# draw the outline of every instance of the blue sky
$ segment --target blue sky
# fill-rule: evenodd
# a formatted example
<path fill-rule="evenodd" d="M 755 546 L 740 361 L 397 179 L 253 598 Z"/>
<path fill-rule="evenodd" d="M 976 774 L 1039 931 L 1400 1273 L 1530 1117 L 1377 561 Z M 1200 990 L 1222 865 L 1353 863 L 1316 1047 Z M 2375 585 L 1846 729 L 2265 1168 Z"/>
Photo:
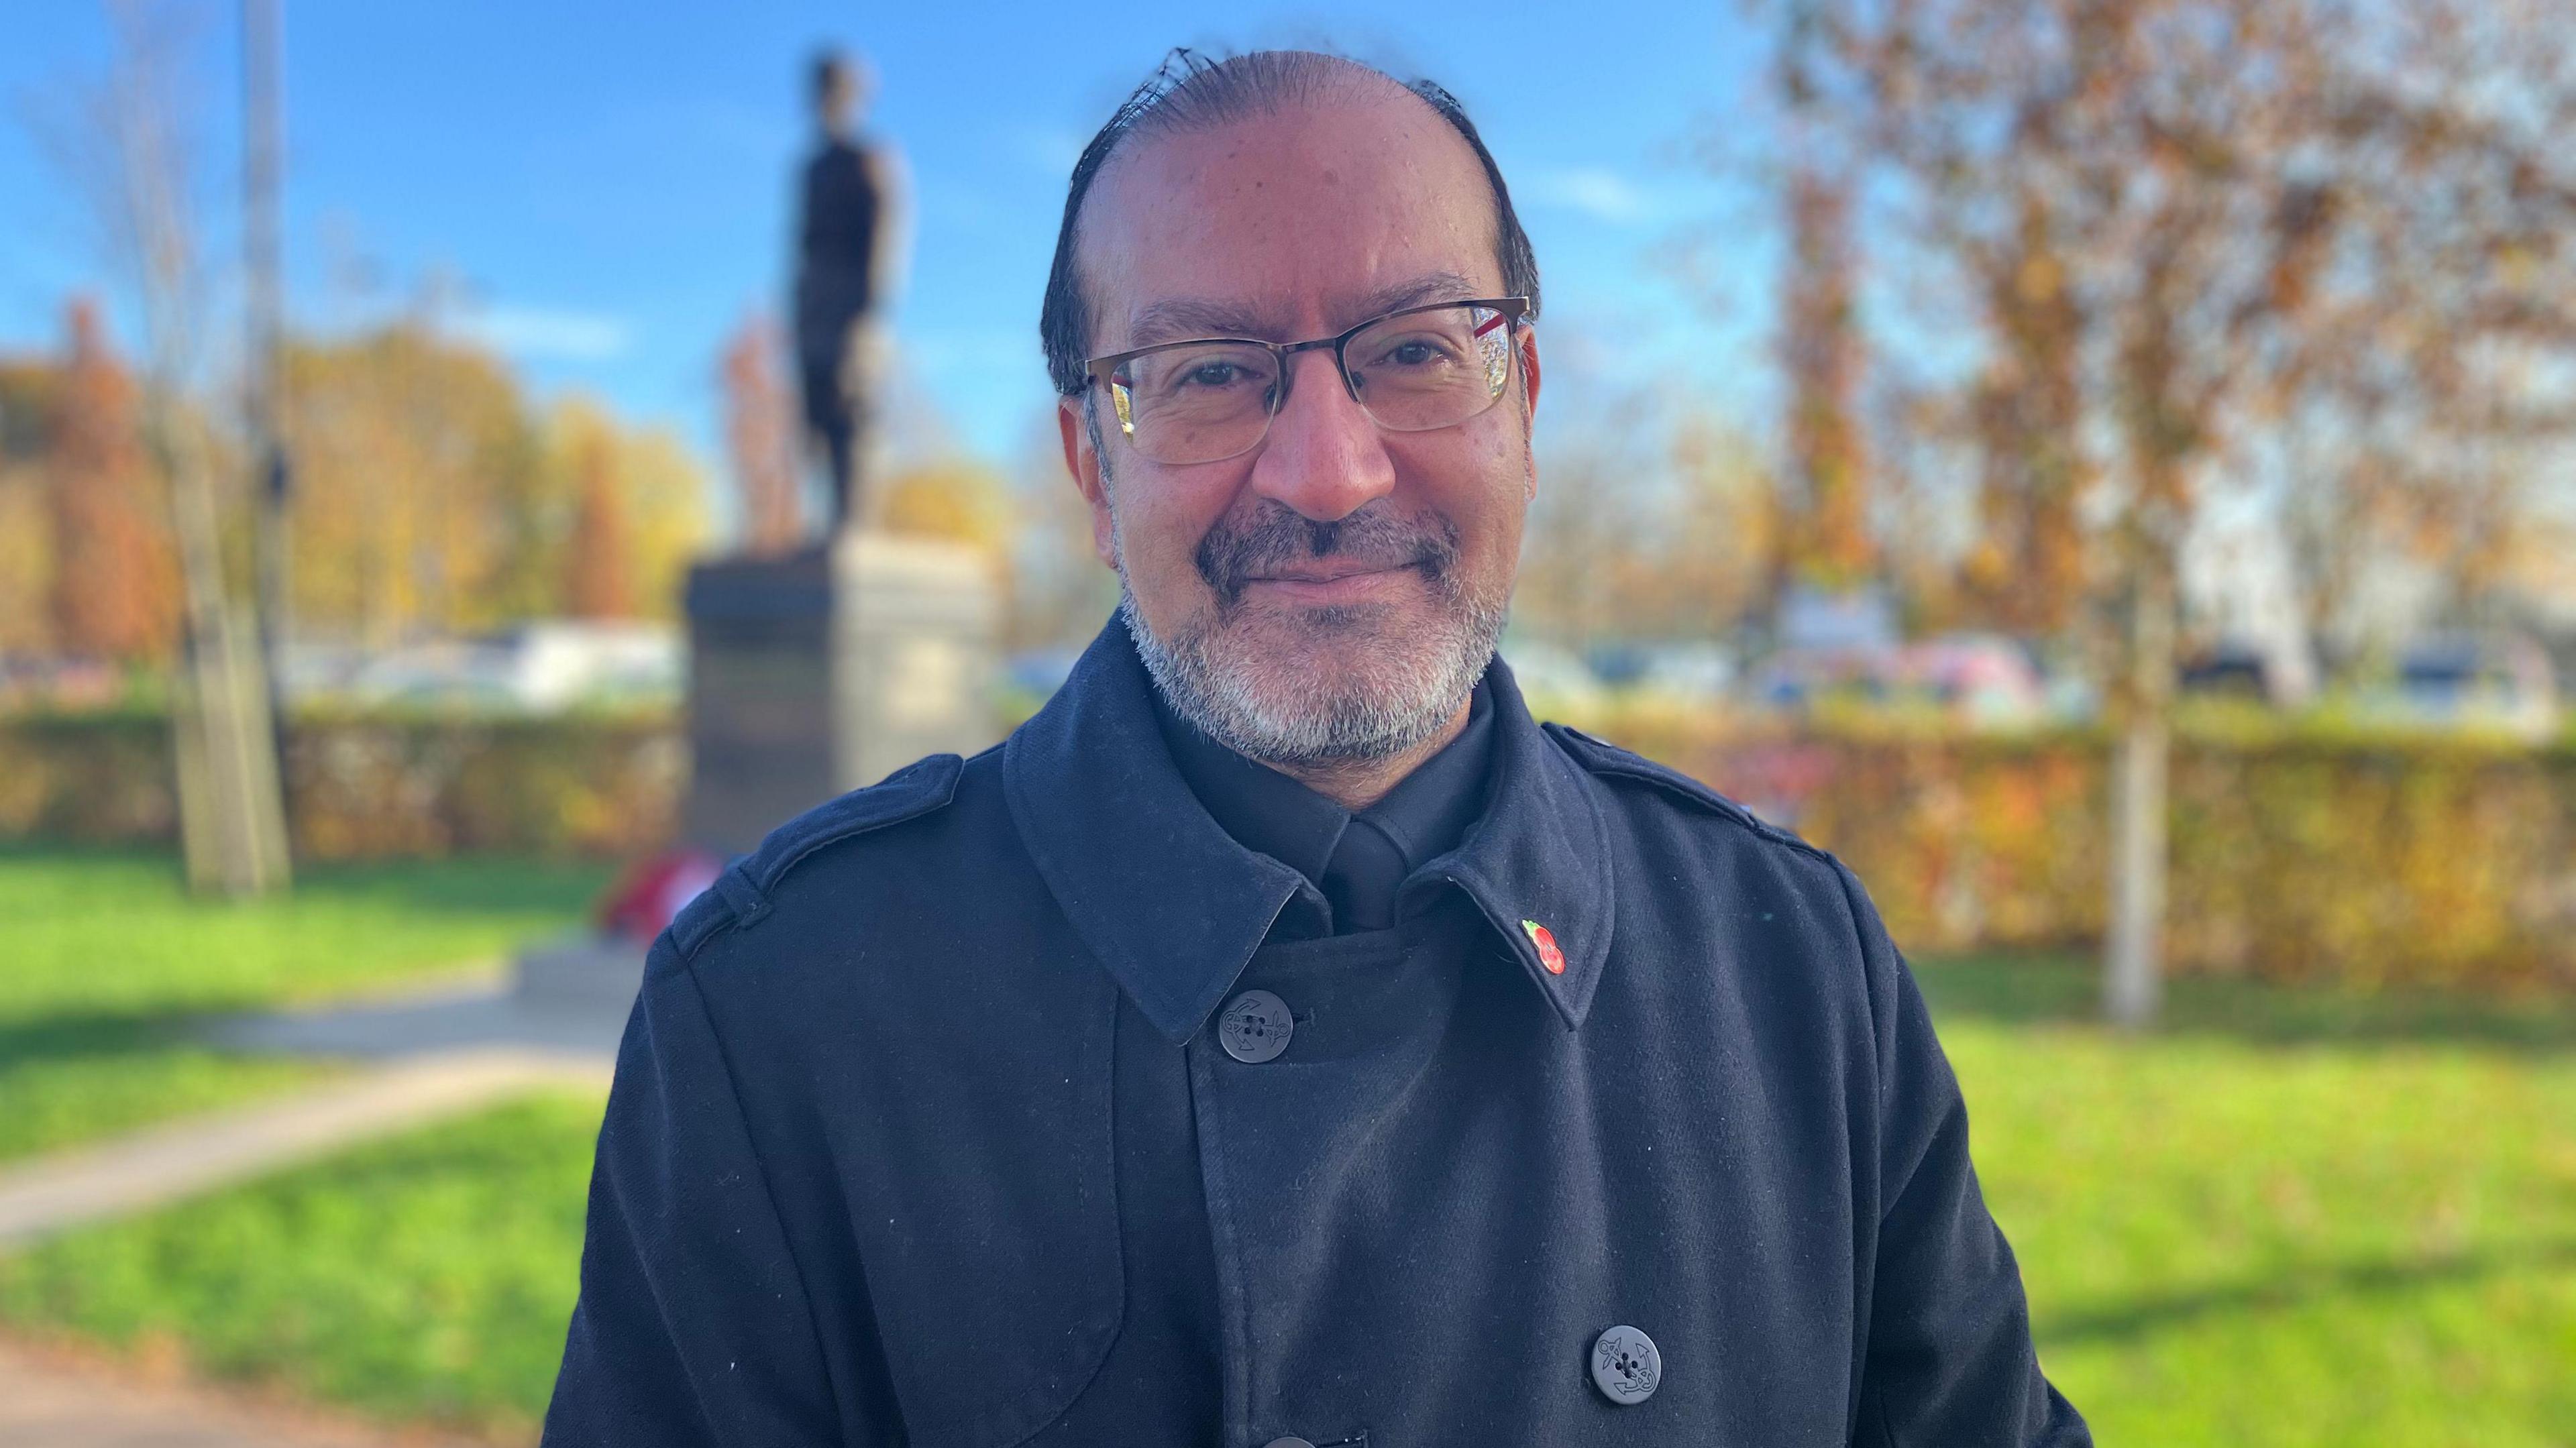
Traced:
<path fill-rule="evenodd" d="M 903 357 L 962 445 L 1005 462 L 1025 449 L 1047 400 L 1033 326 L 1068 168 L 1081 142 L 1168 46 L 1321 45 L 1446 84 L 1478 119 L 1519 197 L 1549 289 L 1544 340 L 1568 395 L 1664 376 L 1706 403 L 1742 414 L 1760 394 L 1765 350 L 1749 281 L 1770 265 L 1753 206 L 1691 161 L 1690 140 L 1740 112 L 1761 60 L 1727 0 L 1558 6 L 1204 5 L 951 4 L 908 8 L 824 4 L 508 3 L 478 0 L 286 0 L 289 288 L 298 326 L 350 327 L 435 289 L 451 322 L 505 352 L 540 389 L 587 388 L 632 417 L 666 421 L 712 453 L 716 432 L 715 354 L 733 325 L 783 294 L 792 169 L 806 143 L 802 69 L 818 41 L 867 51 L 881 76 L 872 128 L 907 151 L 918 211 L 911 282 L 894 321 Z M 0 74 L 0 351 L 54 346 L 67 293 L 114 288 L 74 198 L 23 123 L 104 64 L 109 29 L 95 0 L 13 0 Z M 195 27 L 194 95 L 207 122 L 209 228 L 228 249 L 234 170 L 235 6 L 181 1 L 165 9 Z M 1738 280 L 1732 304 L 1716 306 L 1670 257 L 1690 237 L 1716 237 L 1717 271 Z"/>

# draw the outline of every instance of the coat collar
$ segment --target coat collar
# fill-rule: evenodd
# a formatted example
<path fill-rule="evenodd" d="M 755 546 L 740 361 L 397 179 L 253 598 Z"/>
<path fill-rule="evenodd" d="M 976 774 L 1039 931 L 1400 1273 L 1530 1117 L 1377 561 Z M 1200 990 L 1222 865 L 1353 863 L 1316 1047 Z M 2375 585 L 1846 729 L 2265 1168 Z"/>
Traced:
<path fill-rule="evenodd" d="M 1177 1042 L 1193 1036 L 1220 1004 L 1301 882 L 1297 870 L 1239 845 L 1209 814 L 1173 764 L 1155 717 L 1150 681 L 1122 622 L 1113 616 L 1051 701 L 1006 741 L 1003 763 L 1007 804 L 1036 868 L 1079 936 L 1158 1030 Z M 1498 658 L 1486 675 L 1492 693 L 1494 782 L 1485 811 L 1457 848 L 1417 870 L 1411 889 L 1435 888 L 1445 879 L 1473 899 L 1505 952 L 1519 961 L 1570 1030 L 1581 1026 L 1606 961 L 1613 922 L 1614 881 L 1599 797 L 1589 775 L 1534 723 L 1507 667 Z M 1551 936 L 1562 971 L 1549 969 L 1532 926 Z"/>

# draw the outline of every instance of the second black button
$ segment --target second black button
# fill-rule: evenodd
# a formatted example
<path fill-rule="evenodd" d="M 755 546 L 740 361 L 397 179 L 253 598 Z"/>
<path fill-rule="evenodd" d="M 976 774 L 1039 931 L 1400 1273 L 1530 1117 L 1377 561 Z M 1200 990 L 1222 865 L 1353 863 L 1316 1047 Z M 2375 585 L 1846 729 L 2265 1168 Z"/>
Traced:
<path fill-rule="evenodd" d="M 1228 1055 L 1240 1062 L 1257 1065 L 1274 1059 L 1286 1050 L 1293 1032 L 1293 1023 L 1287 1004 L 1273 992 L 1255 989 L 1242 992 L 1225 1006 L 1219 1018 L 1218 1032 L 1221 1045 Z"/>

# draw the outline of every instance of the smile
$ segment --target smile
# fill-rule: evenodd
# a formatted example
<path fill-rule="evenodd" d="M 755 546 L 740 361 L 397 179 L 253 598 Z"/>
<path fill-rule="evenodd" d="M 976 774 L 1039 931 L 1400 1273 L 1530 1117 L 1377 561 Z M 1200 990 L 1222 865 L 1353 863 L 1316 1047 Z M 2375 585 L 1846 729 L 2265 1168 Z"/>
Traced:
<path fill-rule="evenodd" d="M 1245 594 L 1300 605 L 1344 604 L 1389 599 L 1410 588 L 1420 572 L 1417 564 L 1403 563 L 1374 567 L 1332 567 L 1309 570 L 1290 570 L 1251 577 L 1245 581 Z"/>

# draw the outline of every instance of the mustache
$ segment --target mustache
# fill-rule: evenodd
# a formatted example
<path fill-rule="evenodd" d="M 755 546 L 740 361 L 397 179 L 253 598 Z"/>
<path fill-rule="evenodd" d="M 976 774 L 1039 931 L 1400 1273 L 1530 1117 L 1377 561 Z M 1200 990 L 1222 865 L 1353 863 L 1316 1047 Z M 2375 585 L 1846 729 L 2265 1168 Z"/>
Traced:
<path fill-rule="evenodd" d="M 1274 500 L 1266 500 L 1246 517 L 1221 519 L 1202 539 L 1193 557 L 1198 572 L 1224 606 L 1233 606 L 1251 581 L 1271 569 L 1301 561 L 1330 561 L 1363 569 L 1420 568 L 1435 587 L 1446 586 L 1459 552 L 1459 530 L 1453 521 L 1435 514 L 1421 521 L 1402 517 L 1380 499 L 1336 520 L 1317 522 Z"/>

